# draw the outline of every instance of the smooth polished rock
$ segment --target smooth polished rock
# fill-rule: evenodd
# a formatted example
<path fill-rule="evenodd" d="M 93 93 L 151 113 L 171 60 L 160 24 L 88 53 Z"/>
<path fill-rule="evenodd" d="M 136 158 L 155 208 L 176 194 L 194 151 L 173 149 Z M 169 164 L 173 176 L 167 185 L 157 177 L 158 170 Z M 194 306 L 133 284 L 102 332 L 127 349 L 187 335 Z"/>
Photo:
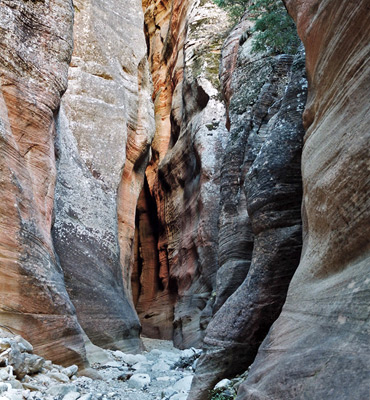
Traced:
<path fill-rule="evenodd" d="M 308 398 L 315 400 L 326 398 L 363 400 L 369 396 L 370 378 L 370 325 L 368 304 L 370 300 L 369 222 L 370 218 L 369 174 L 370 146 L 368 89 L 370 85 L 369 63 L 370 19 L 368 2 L 364 0 L 353 2 L 327 1 L 288 1 L 286 5 L 297 24 L 298 32 L 306 48 L 309 89 L 304 121 L 307 132 L 302 156 L 304 241 L 301 262 L 292 280 L 283 310 L 261 347 L 247 379 L 238 392 L 237 400 L 260 400 L 268 398 L 282 398 L 287 399 Z"/>
<path fill-rule="evenodd" d="M 133 374 L 128 381 L 128 383 L 129 387 L 137 389 L 141 389 L 145 386 L 150 384 L 151 380 L 149 375 L 147 374 Z"/>
<path fill-rule="evenodd" d="M 67 77 L 72 48 L 73 6 L 71 1 L 59 1 L 35 2 L 15 0 L 0 0 L 0 33 L 1 51 L 0 74 L 0 205 L 1 225 L 0 250 L 1 256 L 0 279 L 2 289 L 0 295 L 0 320 L 2 325 L 10 327 L 15 333 L 21 333 L 40 355 L 62 363 L 84 365 L 86 361 L 81 328 L 77 320 L 74 307 L 66 291 L 63 274 L 56 258 L 50 233 L 53 220 L 54 191 L 56 175 L 54 142 L 55 136 L 55 116 L 60 104 L 60 99 L 67 86 Z"/>
<path fill-rule="evenodd" d="M 143 15 L 140 1 L 136 0 L 120 3 L 113 0 L 80 0 L 75 2 L 76 11 L 74 22 L 74 50 L 68 77 L 68 89 L 64 96 L 58 116 L 57 155 L 57 179 L 55 200 L 55 220 L 53 228 L 54 245 L 64 273 L 67 289 L 75 307 L 82 327 L 93 344 L 106 348 L 137 352 L 141 346 L 139 338 L 140 324 L 130 298 L 130 289 L 124 281 L 127 261 L 123 255 L 124 250 L 132 251 L 133 229 L 122 229 L 122 224 L 134 225 L 136 201 L 142 185 L 144 171 L 149 155 L 149 147 L 154 131 L 154 120 L 150 76 L 146 58 L 146 44 L 143 29 Z"/>

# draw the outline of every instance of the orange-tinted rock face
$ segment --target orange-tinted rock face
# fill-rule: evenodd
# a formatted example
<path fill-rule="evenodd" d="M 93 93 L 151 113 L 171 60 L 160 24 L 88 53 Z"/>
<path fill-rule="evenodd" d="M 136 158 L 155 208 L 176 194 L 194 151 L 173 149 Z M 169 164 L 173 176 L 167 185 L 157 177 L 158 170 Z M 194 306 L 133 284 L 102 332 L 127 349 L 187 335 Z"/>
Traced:
<path fill-rule="evenodd" d="M 288 399 L 307 398 L 363 399 L 369 396 L 370 357 L 369 338 L 370 323 L 368 306 L 370 299 L 369 221 L 370 217 L 369 188 L 369 119 L 370 111 L 368 97 L 370 82 L 369 54 L 370 26 L 369 2 L 363 0 L 352 2 L 311 0 L 307 1 L 286 1 L 288 7 L 297 22 L 299 33 L 306 47 L 309 96 L 305 115 L 306 133 L 302 164 L 304 191 L 303 215 L 304 219 L 304 244 L 300 265 L 292 281 L 282 313 L 262 345 L 245 384 L 239 392 L 237 399 L 253 399 L 280 398 Z"/>
<path fill-rule="evenodd" d="M 153 77 L 156 120 L 156 132 L 152 146 L 152 160 L 146 172 L 148 184 L 138 210 L 138 245 L 133 290 L 137 295 L 137 307 L 145 333 L 168 338 L 174 337 L 177 346 L 199 345 L 210 313 L 207 303 L 213 300 L 211 295 L 217 268 L 217 224 L 219 201 L 218 179 L 222 149 L 226 132 L 225 126 L 225 110 L 218 97 L 219 84 L 218 73 L 221 46 L 230 23 L 225 13 L 210 2 L 173 1 L 169 2 L 144 2 L 144 6 L 149 46 L 149 58 Z M 156 213 L 155 221 L 150 222 L 150 209 Z M 217 25 L 219 33 L 213 34 Z M 140 276 L 140 289 L 138 285 L 138 276 Z"/>
<path fill-rule="evenodd" d="M 56 261 L 50 233 L 52 219 L 55 179 L 54 137 L 55 133 L 54 114 L 59 105 L 60 97 L 67 85 L 67 73 L 72 47 L 72 3 L 68 1 L 53 1 L 48 3 L 15 1 L 0 1 L 0 227 L 0 322 L 23 334 L 33 345 L 37 353 L 61 363 L 84 363 L 84 350 L 81 330 L 75 314 L 75 310 L 66 292 L 62 272 Z"/>
<path fill-rule="evenodd" d="M 186 34 L 186 18 L 191 1 L 143 1 L 143 6 L 148 48 L 148 56 L 153 82 L 153 97 L 155 112 L 155 134 L 151 147 L 151 159 L 146 171 L 146 185 L 140 197 L 137 213 L 137 239 L 135 244 L 136 254 L 134 258 L 133 271 L 131 280 L 133 296 L 143 329 L 143 333 L 151 336 L 172 339 L 173 310 L 175 297 L 177 290 L 170 282 L 169 272 L 167 232 L 165 226 L 164 194 L 158 178 L 158 166 L 164 158 L 170 145 L 172 132 L 171 123 L 171 113 L 173 98 L 177 88 L 177 96 L 181 98 L 181 84 L 183 72 L 183 47 Z"/>

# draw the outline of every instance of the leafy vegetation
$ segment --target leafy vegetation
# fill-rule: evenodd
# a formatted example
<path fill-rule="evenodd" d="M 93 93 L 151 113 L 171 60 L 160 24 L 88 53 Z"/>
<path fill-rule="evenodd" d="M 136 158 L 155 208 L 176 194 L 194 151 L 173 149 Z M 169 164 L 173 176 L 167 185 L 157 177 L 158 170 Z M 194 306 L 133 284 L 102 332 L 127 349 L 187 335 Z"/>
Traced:
<path fill-rule="evenodd" d="M 210 400 L 231 400 L 235 399 L 237 394 L 236 391 L 233 386 L 233 382 L 231 381 L 229 385 L 215 389 L 211 390 L 210 393 L 210 397 L 209 395 Z"/>
<path fill-rule="evenodd" d="M 253 29 L 253 33 L 252 52 L 257 53 L 264 52 L 273 55 L 285 53 L 290 54 L 296 54 L 300 41 L 297 34 L 294 22 L 287 12 L 282 0 L 214 0 L 216 4 L 227 9 L 231 15 L 236 16 L 242 15 L 244 11 L 248 10 L 250 17 L 255 20 L 255 25 Z"/>
<path fill-rule="evenodd" d="M 228 394 L 221 393 L 219 392 L 215 393 L 211 392 L 211 395 L 210 400 L 231 400 L 235 399 L 236 395 L 236 393 L 232 395 Z"/>

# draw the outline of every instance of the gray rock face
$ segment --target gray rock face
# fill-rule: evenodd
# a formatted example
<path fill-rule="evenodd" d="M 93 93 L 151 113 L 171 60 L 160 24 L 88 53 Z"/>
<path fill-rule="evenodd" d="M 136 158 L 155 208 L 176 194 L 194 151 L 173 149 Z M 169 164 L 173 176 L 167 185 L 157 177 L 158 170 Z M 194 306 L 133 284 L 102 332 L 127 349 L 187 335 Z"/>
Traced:
<path fill-rule="evenodd" d="M 307 83 L 305 77 L 304 50 L 293 60 L 293 56 L 283 55 L 268 58 L 250 57 L 248 39 L 239 50 L 239 56 L 231 87 L 233 91 L 230 103 L 231 132 L 221 177 L 222 209 L 220 220 L 220 251 L 223 262 L 218 272 L 216 292 L 216 313 L 207 328 L 204 343 L 205 352 L 199 360 L 189 399 L 206 399 L 209 391 L 222 378 L 244 372 L 252 362 L 262 341 L 280 312 L 285 299 L 289 283 L 298 265 L 301 252 L 301 221 L 300 212 L 302 193 L 300 165 L 304 131 L 302 123 L 302 115 L 306 97 Z M 227 217 L 231 215 L 231 221 L 237 220 L 239 211 L 243 219 L 241 223 L 235 225 L 235 231 Z M 230 240 L 228 236 L 235 237 L 236 250 L 229 252 Z M 226 300 L 229 293 L 233 294 Z"/>
<path fill-rule="evenodd" d="M 370 298 L 369 201 L 369 150 L 370 146 L 369 123 L 370 110 L 368 101 L 370 20 L 367 1 L 348 2 L 312 1 L 305 2 L 285 1 L 295 20 L 307 52 L 307 73 L 310 78 L 308 101 L 304 116 L 307 132 L 302 156 L 304 239 L 301 262 L 292 280 L 282 312 L 262 344 L 245 383 L 238 392 L 237 400 L 288 399 L 364 399 L 369 396 L 370 378 L 370 330 L 369 307 Z"/>
<path fill-rule="evenodd" d="M 118 238 L 117 206 L 118 200 L 117 195 L 127 157 L 135 164 L 135 157 L 126 152 L 127 139 L 133 130 L 134 135 L 141 117 L 139 135 L 143 136 L 143 155 L 139 153 L 136 158 L 145 157 L 153 132 L 152 102 L 149 96 L 143 100 L 139 92 L 150 87 L 150 80 L 142 78 L 149 74 L 145 59 L 146 45 L 142 29 L 143 19 L 140 2 L 135 0 L 119 4 L 114 1 L 86 1 L 75 1 L 74 41 L 75 45 L 69 75 L 69 87 L 64 97 L 58 118 L 57 159 L 58 176 L 55 199 L 55 220 L 53 228 L 54 243 L 64 274 L 68 292 L 76 308 L 79 321 L 92 342 L 103 347 L 137 350 L 140 346 L 139 337 L 140 324 L 123 283 Z"/>
<path fill-rule="evenodd" d="M 167 212 L 166 218 L 176 234 L 170 238 L 169 260 L 171 277 L 177 282 L 178 298 L 174 312 L 174 343 L 181 348 L 200 345 L 204 335 L 204 331 L 209 321 L 214 300 L 213 292 L 218 264 L 218 221 L 220 197 L 219 182 L 222 157 L 218 156 L 223 153 L 226 145 L 228 133 L 225 127 L 226 121 L 226 110 L 219 96 L 220 84 L 218 76 L 220 59 L 219 52 L 230 26 L 230 22 L 226 13 L 215 6 L 212 1 L 194 3 L 189 15 L 188 30 L 184 53 L 184 78 L 182 84 L 182 115 L 174 114 L 180 133 L 177 141 L 160 167 L 161 176 L 163 186 L 171 189 L 165 192 L 169 203 L 174 205 Z M 217 25 L 217 34 L 213 33 Z M 182 185 L 181 176 L 185 178 Z"/>

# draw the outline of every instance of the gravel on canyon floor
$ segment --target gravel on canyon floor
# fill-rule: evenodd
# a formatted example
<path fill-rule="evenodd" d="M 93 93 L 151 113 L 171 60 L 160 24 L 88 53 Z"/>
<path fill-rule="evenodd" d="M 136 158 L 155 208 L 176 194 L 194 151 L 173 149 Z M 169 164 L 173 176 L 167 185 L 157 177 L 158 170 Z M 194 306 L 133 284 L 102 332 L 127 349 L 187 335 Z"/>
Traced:
<path fill-rule="evenodd" d="M 99 349 L 99 356 L 95 358 L 89 370 L 85 371 L 86 376 L 79 376 L 78 366 L 61 367 L 32 353 L 32 346 L 20 336 L 2 336 L 0 338 L 0 400 L 115 400 L 186 400 L 191 384 L 196 361 L 202 351 L 194 348 L 183 350 L 175 349 L 171 342 L 167 341 L 143 338 L 145 350 L 140 354 L 126 354 L 120 351 L 114 351 Z"/>

